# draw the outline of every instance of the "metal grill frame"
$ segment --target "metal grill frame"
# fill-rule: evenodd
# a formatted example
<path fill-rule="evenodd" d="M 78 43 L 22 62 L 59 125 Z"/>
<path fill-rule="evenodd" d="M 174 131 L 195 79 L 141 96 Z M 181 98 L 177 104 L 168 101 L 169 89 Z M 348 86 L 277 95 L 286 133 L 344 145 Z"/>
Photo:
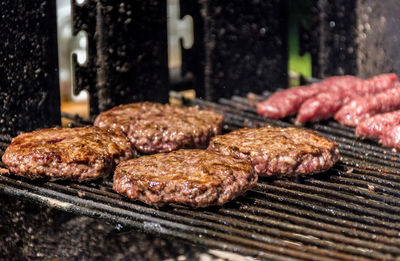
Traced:
<path fill-rule="evenodd" d="M 397 153 L 389 149 L 384 148 L 373 142 L 357 140 L 351 128 L 345 127 L 330 121 L 305 126 L 325 136 L 339 142 L 342 156 L 339 162 L 330 170 L 324 173 L 294 180 L 286 179 L 261 178 L 256 186 L 249 192 L 222 207 L 212 207 L 194 210 L 180 204 L 173 204 L 160 208 L 151 207 L 139 202 L 133 202 L 111 191 L 112 183 L 109 179 L 79 183 L 60 181 L 56 182 L 44 181 L 33 181 L 13 176 L 0 176 L 0 192 L 41 203 L 51 207 L 78 214 L 85 215 L 136 229 L 140 231 L 211 248 L 216 248 L 262 259 L 275 260 L 348 260 L 352 259 L 369 260 L 379 259 L 394 260 L 400 256 L 400 184 L 400 159 Z M 221 98 L 218 103 L 196 99 L 183 101 L 188 105 L 197 105 L 223 113 L 226 117 L 224 130 L 228 131 L 242 127 L 256 127 L 268 124 L 285 127 L 292 126 L 291 119 L 281 121 L 264 119 L 256 115 L 254 105 L 258 101 L 270 94 L 265 92 L 263 96 L 250 94 L 246 97 L 234 96 L 230 99 Z M 90 125 L 90 120 L 64 114 L 63 116 L 73 120 L 72 126 Z M 2 149 L 10 142 L 10 136 L 0 137 Z"/>

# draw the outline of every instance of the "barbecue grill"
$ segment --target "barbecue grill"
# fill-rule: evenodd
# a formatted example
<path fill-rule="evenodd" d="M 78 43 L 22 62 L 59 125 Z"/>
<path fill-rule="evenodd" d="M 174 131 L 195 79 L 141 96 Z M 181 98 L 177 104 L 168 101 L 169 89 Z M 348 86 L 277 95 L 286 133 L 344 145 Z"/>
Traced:
<path fill-rule="evenodd" d="M 303 126 L 339 143 L 341 159 L 333 168 L 321 174 L 293 179 L 260 178 L 256 186 L 244 195 L 223 206 L 194 210 L 178 203 L 158 208 L 131 201 L 113 192 L 111 179 L 97 180 L 82 183 L 68 182 L 34 181 L 11 175 L 0 175 L 0 193 L 20 199 L 24 199 L 67 212 L 91 217 L 134 230 L 211 249 L 219 249 L 261 259 L 276 260 L 398 260 L 400 256 L 400 160 L 399 153 L 371 141 L 357 139 L 352 129 L 329 120 Z M 73 3 L 73 33 L 86 30 L 89 46 L 88 61 L 81 67 L 73 57 L 76 85 L 75 91 L 88 90 L 90 94 L 90 110 L 92 115 L 118 104 L 142 100 L 167 101 L 170 81 L 173 89 L 194 88 L 198 98 L 187 99 L 176 92 L 170 92 L 170 96 L 177 98 L 186 106 L 196 105 L 225 114 L 224 132 L 244 127 L 254 128 L 268 124 L 283 127 L 293 126 L 293 119 L 271 120 L 259 117 L 254 106 L 276 90 L 287 87 L 287 1 L 276 0 L 226 5 L 227 15 L 221 15 L 222 1 L 181 1 L 181 16 L 189 14 L 194 18 L 194 44 L 191 50 L 182 50 L 182 81 L 178 83 L 168 79 L 167 54 L 166 10 L 165 1 L 110 1 L 88 0 L 81 4 Z M 1 127 L 0 144 L 1 155 L 16 133 L 60 124 L 59 112 L 57 67 L 54 0 L 43 0 L 23 5 L 23 1 L 3 1 L 0 5 L 3 15 L 0 19 L 0 31 L 5 39 L 0 47 L 0 54 L 7 66 L 0 65 L 1 110 L 0 123 L 10 123 Z M 302 51 L 310 51 L 313 59 L 313 76 L 322 78 L 329 75 L 348 73 L 366 76 L 387 71 L 400 72 L 398 65 L 399 53 L 388 43 L 399 36 L 390 34 L 397 20 L 398 2 L 393 0 L 378 4 L 372 1 L 330 1 L 320 0 L 310 4 L 311 24 L 302 30 L 301 43 Z M 61 116 L 72 121 L 71 126 L 91 125 L 93 120 L 62 112 Z M 368 23 L 383 29 L 376 32 L 366 30 Z M 368 53 L 379 53 L 379 58 L 368 59 Z M 384 27 L 381 18 L 384 14 L 389 27 Z M 17 9 L 26 16 L 13 16 Z M 368 45 L 371 39 L 375 39 L 374 45 Z M 23 50 L 14 55 L 14 49 Z M 242 12 L 249 16 L 239 16 Z M 26 59 L 33 63 L 25 64 Z"/>
<path fill-rule="evenodd" d="M 322 174 L 291 180 L 261 178 L 256 187 L 244 195 L 222 207 L 212 207 L 194 210 L 180 204 L 171 204 L 165 207 L 157 208 L 128 200 L 112 191 L 112 181 L 108 180 L 81 183 L 49 182 L 38 182 L 12 176 L 0 176 L 0 190 L 4 193 L 33 200 L 66 211 L 102 219 L 112 223 L 134 228 L 147 233 L 183 240 L 195 244 L 239 253 L 243 255 L 272 260 L 302 259 L 309 260 L 327 260 L 336 259 L 349 260 L 354 258 L 395 260 L 400 254 L 400 202 L 400 159 L 397 153 L 373 143 L 355 139 L 352 129 L 328 121 L 307 126 L 324 136 L 338 142 L 342 156 L 339 162 L 330 170 Z M 265 120 L 256 115 L 254 105 L 256 101 L 266 97 L 249 93 L 248 97 L 234 96 L 230 99 L 222 98 L 216 103 L 198 99 L 183 101 L 188 105 L 197 105 L 204 108 L 210 108 L 227 116 L 223 130 L 228 131 L 242 127 L 256 127 L 268 124 L 279 126 L 292 126 L 290 121 Z M 91 120 L 63 113 L 63 117 L 73 120 L 72 125 L 77 126 L 87 125 Z M 3 148 L 9 141 L 5 136 L 2 141 Z"/>

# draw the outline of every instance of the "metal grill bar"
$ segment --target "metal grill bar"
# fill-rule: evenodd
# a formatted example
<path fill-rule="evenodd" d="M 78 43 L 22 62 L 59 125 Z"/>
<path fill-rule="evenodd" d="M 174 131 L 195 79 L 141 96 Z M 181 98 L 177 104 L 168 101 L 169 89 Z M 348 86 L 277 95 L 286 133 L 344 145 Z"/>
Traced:
<path fill-rule="evenodd" d="M 257 200 L 261 197 L 269 197 L 277 199 L 280 201 L 298 205 L 315 210 L 319 209 L 322 213 L 327 213 L 333 216 L 339 216 L 343 218 L 346 218 L 364 223 L 368 223 L 372 225 L 377 225 L 393 229 L 400 230 L 399 224 L 390 221 L 396 221 L 399 219 L 395 215 L 385 218 L 386 216 L 379 211 L 369 208 L 367 208 L 341 200 L 324 197 L 317 195 L 312 195 L 296 190 L 296 191 L 265 184 L 259 184 L 256 188 L 258 193 L 255 195 Z"/>
<path fill-rule="evenodd" d="M 303 232 L 309 233 L 307 228 L 312 228 L 315 237 L 327 237 L 324 231 L 326 231 L 334 236 L 334 240 L 340 240 L 342 234 L 351 238 L 361 238 L 367 240 L 373 240 L 384 244 L 396 242 L 396 246 L 400 244 L 399 239 L 382 236 L 358 230 L 351 229 L 341 226 L 334 225 L 306 218 L 302 218 L 297 216 L 268 209 L 268 211 L 262 211 L 262 217 L 254 215 L 249 215 L 248 211 L 257 213 L 257 208 L 248 206 L 242 206 L 242 209 L 246 208 L 246 212 L 240 212 L 236 210 L 231 210 L 223 209 L 219 211 L 226 215 L 233 215 L 238 218 L 247 219 L 264 225 L 268 225 L 285 229 L 290 229 L 293 225 L 293 230 L 299 233 Z M 269 219 L 264 218 L 269 216 Z"/>
<path fill-rule="evenodd" d="M 346 156 L 348 157 L 341 157 L 339 164 L 338 162 L 339 166 L 342 163 L 352 168 L 364 168 L 366 171 L 371 170 L 377 171 L 381 173 L 384 175 L 387 173 L 396 174 L 400 174 L 400 173 L 399 169 L 388 167 L 390 166 L 385 166 L 366 161 L 362 161 L 352 157 Z"/>
<path fill-rule="evenodd" d="M 282 201 L 270 194 L 263 202 L 256 198 L 251 199 L 249 196 L 247 199 L 249 204 L 253 204 L 256 206 L 246 205 L 240 206 L 240 210 L 243 210 L 244 212 L 257 213 L 260 215 L 268 215 L 272 209 L 279 212 L 291 215 L 294 219 L 296 224 L 303 218 L 309 221 L 313 221 L 324 224 L 336 225 L 338 226 L 347 227 L 351 229 L 355 229 L 358 231 L 369 232 L 373 235 L 380 235 L 387 236 L 390 238 L 395 238 L 399 237 L 399 232 L 395 230 L 383 228 L 378 226 L 365 224 L 363 221 L 359 222 L 347 219 L 346 220 L 339 216 L 338 218 L 332 215 L 328 212 L 324 213 L 320 213 L 318 206 L 314 210 L 312 206 L 308 210 L 304 208 L 304 204 L 292 205 L 285 205 L 281 203 Z"/>
<path fill-rule="evenodd" d="M 170 219 L 173 220 L 177 220 L 183 218 L 184 220 L 186 216 L 194 215 L 195 220 L 197 220 L 205 216 L 200 212 L 195 212 L 187 210 L 183 211 L 178 211 L 176 208 L 171 211 L 174 213 L 181 213 L 185 214 L 181 217 L 177 217 L 175 216 Z M 240 235 L 247 234 L 247 236 L 252 238 L 256 238 L 258 237 L 254 234 L 247 232 L 250 226 L 246 226 L 244 231 L 246 231 L 245 233 L 242 231 L 226 231 L 230 229 L 224 227 L 222 232 L 228 232 L 231 234 L 236 233 Z M 214 218 L 213 221 L 220 222 L 221 222 L 226 225 L 227 223 L 226 217 L 220 216 L 217 217 L 219 218 Z M 238 223 L 237 222 L 229 223 L 230 226 L 240 225 L 243 229 L 243 224 L 242 222 Z M 58 186 L 60 190 L 61 189 L 65 189 L 65 187 L 56 184 L 52 184 L 51 187 Z M 278 231 L 274 231 L 273 235 L 274 235 L 283 236 L 281 235 L 283 234 Z M 249 231 L 255 231 L 259 232 L 260 228 L 256 229 L 255 230 L 254 228 Z M 265 229 L 264 227 L 263 231 L 264 233 L 267 232 L 271 233 L 272 231 L 271 230 L 267 231 L 264 231 Z M 320 245 L 321 244 L 322 244 L 320 240 L 315 241 Z M 264 240 L 266 240 L 265 237 L 263 239 L 262 235 L 258 235 Z M 283 246 L 287 247 L 291 247 L 292 245 L 287 246 L 283 244 Z M 118 204 L 121 202 L 117 201 L 114 203 Z M 105 201 L 106 203 L 110 200 L 106 199 Z M 204 226 L 204 222 L 200 225 Z M 126 205 L 122 206 L 125 207 L 129 207 Z M 193 221 L 191 221 L 192 226 L 193 225 Z M 209 225 L 215 227 L 215 223 L 214 225 Z M 120 198 L 120 195 L 116 197 Z M 378 244 L 374 246 L 378 247 Z M 396 253 L 395 249 L 393 253 Z M 163 218 L 165 218 L 164 215 Z M 276 237 L 275 240 L 277 240 Z"/>
<path fill-rule="evenodd" d="M 320 256 L 317 259 L 315 256 L 304 253 L 300 254 L 287 249 L 288 248 L 293 248 L 299 251 L 304 251 L 314 253 L 322 252 L 317 249 L 300 247 L 298 245 L 275 238 L 271 238 L 261 235 L 257 238 L 255 234 L 250 236 L 264 242 L 278 244 L 279 248 L 270 245 L 266 245 L 244 239 L 243 237 L 230 236 L 233 231 L 225 231 L 229 228 L 226 226 L 224 233 L 214 231 L 221 229 L 215 224 L 211 224 L 213 230 L 211 233 L 207 230 L 197 227 L 207 227 L 207 224 L 196 219 L 189 219 L 185 217 L 172 215 L 169 213 L 139 206 L 118 200 L 104 199 L 106 204 L 96 203 L 88 204 L 87 199 L 80 199 L 79 202 L 68 202 L 72 197 L 51 190 L 41 189 L 41 196 L 36 197 L 37 200 L 50 205 L 54 207 L 58 207 L 65 210 L 79 213 L 79 207 L 81 207 L 85 214 L 99 218 L 103 218 L 107 220 L 112 217 L 114 222 L 127 223 L 125 222 L 120 222 L 121 217 L 137 220 L 145 222 L 143 226 L 139 226 L 144 232 L 161 233 L 168 231 L 166 228 L 171 227 L 171 229 L 182 230 L 190 235 L 207 235 L 213 238 L 219 238 L 225 241 L 249 245 L 246 247 L 255 247 L 263 249 L 265 251 L 277 252 L 279 253 L 283 251 L 281 247 L 285 247 L 284 254 L 288 254 L 294 257 L 301 257 L 308 260 L 326 260 Z M 35 190 L 34 186 L 20 181 L 18 186 L 31 190 Z M 69 191 L 71 190 L 62 185 L 48 183 L 51 187 Z M 127 208 L 134 210 L 138 210 L 151 215 L 138 214 L 124 210 Z M 107 205 L 112 203 L 125 207 L 116 209 Z M 98 201 L 101 197 L 93 195 L 91 196 Z M 174 235 L 178 232 L 174 230 L 168 235 Z M 330 253 L 331 256 L 340 255 L 340 253 Z M 46 196 L 52 198 L 50 201 L 46 201 Z M 162 217 L 162 219 L 154 218 L 150 216 L 155 216 Z M 32 195 L 30 191 L 21 195 L 29 194 L 31 197 Z M 90 195 L 85 192 L 85 197 Z M 246 233 L 241 231 L 241 236 Z M 6 180 L 9 182 L 16 184 L 12 181 Z M 175 223 L 178 219 L 179 223 Z M 128 222 L 131 227 L 133 225 Z M 183 223 L 187 223 L 186 227 Z M 183 237 L 188 239 L 188 236 Z M 3 190 L 4 187 L 0 186 Z M 62 202 L 67 201 L 68 203 Z"/>
<path fill-rule="evenodd" d="M 395 254 L 399 254 L 400 249 L 399 248 L 373 242 L 369 242 L 365 240 L 356 239 L 328 232 L 307 228 L 292 224 L 285 223 L 278 220 L 274 220 L 270 219 L 266 222 L 261 222 L 266 220 L 261 217 L 253 217 L 251 222 L 242 221 L 237 223 L 237 220 L 219 216 L 214 213 L 206 212 L 208 213 L 197 213 L 192 217 L 202 218 L 233 226 L 238 226 L 247 231 L 256 231 L 263 234 L 267 233 L 269 234 L 273 234 L 280 237 L 286 237 L 287 239 L 300 240 L 304 241 L 310 244 L 331 249 L 362 255 L 359 251 L 359 249 L 353 246 L 364 248 L 376 249 L 376 250 L 389 252 Z M 261 225 L 253 225 L 257 219 L 257 222 L 267 223 L 269 227 L 267 228 Z M 195 213 L 191 211 L 181 211 L 185 215 L 191 216 Z M 282 233 L 282 229 L 289 230 L 289 232 Z M 310 234 L 306 239 L 303 234 Z M 250 219 L 247 216 L 246 219 Z"/>
<path fill-rule="evenodd" d="M 270 245 L 265 246 L 257 242 L 247 241 L 242 238 L 235 237 L 228 234 L 211 231 L 197 226 L 192 225 L 193 220 L 189 220 L 187 226 L 181 221 L 188 221 L 181 217 L 173 216 L 167 212 L 144 207 L 134 204 L 124 203 L 125 208 L 117 208 L 113 206 L 109 206 L 109 203 L 115 203 L 119 206 L 122 201 L 114 201 L 108 198 L 107 203 L 92 202 L 86 199 L 76 199 L 75 197 L 52 190 L 42 188 L 38 188 L 25 182 L 16 182 L 0 177 L 2 181 L 12 184 L 8 189 L 13 195 L 23 196 L 27 195 L 30 198 L 54 207 L 73 212 L 85 214 L 93 217 L 105 219 L 112 222 L 124 224 L 138 228 L 147 233 L 165 234 L 183 239 L 190 239 L 197 241 L 196 243 L 205 244 L 209 246 L 225 246 L 221 249 L 234 251 L 224 245 L 230 245 L 229 241 L 233 242 L 236 246 L 240 243 L 251 250 L 252 246 L 257 248 L 260 247 L 266 251 L 277 252 L 285 255 L 290 254 L 296 257 L 297 252 L 289 251 L 284 253 L 283 249 L 278 248 Z M 310 255 L 304 254 L 303 256 L 309 260 L 317 260 Z M 0 189 L 7 193 L 7 187 L 0 183 Z M 162 216 L 162 219 L 152 216 Z M 217 237 L 221 241 L 214 241 Z M 255 251 L 248 251 L 254 255 Z M 141 214 L 142 211 L 149 215 Z M 94 198 L 98 200 L 99 196 Z M 176 222 L 168 221 L 170 219 Z M 129 210 L 126 210 L 127 206 Z"/>
<path fill-rule="evenodd" d="M 376 184 L 381 184 L 396 188 L 400 188 L 400 176 L 386 173 L 380 173 L 372 171 L 370 171 L 367 173 L 360 172 L 363 174 L 357 174 L 357 169 L 353 168 L 351 171 L 345 172 L 339 172 L 341 176 L 355 178 L 359 178 L 359 179 L 368 181 L 372 182 Z"/>
<path fill-rule="evenodd" d="M 182 205 L 174 204 L 160 208 L 154 208 L 138 202 L 132 202 L 112 191 L 112 181 L 106 180 L 83 183 L 31 181 L 11 176 L 0 176 L 0 192 L 26 198 L 68 211 L 103 219 L 112 222 L 136 228 L 142 231 L 209 247 L 222 249 L 269 260 L 394 260 L 400 256 L 400 199 L 400 160 L 397 153 L 370 142 L 356 140 L 351 128 L 341 126 L 333 122 L 307 125 L 326 137 L 336 140 L 339 144 L 342 155 L 340 162 L 326 173 L 303 178 L 297 181 L 262 178 L 254 189 L 225 206 L 194 210 Z M 213 109 L 226 115 L 224 130 L 228 131 L 240 127 L 256 127 L 268 124 L 285 127 L 292 126 L 291 119 L 284 121 L 265 120 L 255 114 L 255 105 L 260 97 L 250 93 L 247 98 L 234 95 L 231 100 L 223 99 L 217 104 L 196 99 L 185 102 L 190 104 Z M 92 121 L 63 113 L 63 116 L 73 120 L 72 126 L 84 126 Z M 10 139 L 5 139 L 2 145 L 7 145 Z"/>
<path fill-rule="evenodd" d="M 340 177 L 332 177 L 332 180 L 335 181 L 347 184 L 360 186 L 361 187 L 366 187 L 370 186 L 371 183 L 367 181 L 352 179 L 354 178 L 348 178 L 342 177 L 338 176 Z M 400 192 L 397 190 L 389 188 L 384 186 L 378 185 L 373 185 L 374 189 L 372 189 L 376 192 L 381 192 L 395 196 L 400 197 Z"/>
<path fill-rule="evenodd" d="M 394 174 L 392 173 L 397 173 L 386 168 L 382 171 L 377 171 L 372 168 L 361 168 L 344 164 L 340 162 L 336 164 L 336 166 L 347 170 L 346 173 L 350 174 L 354 172 L 355 173 L 362 173 L 370 176 L 374 176 L 384 180 L 387 180 L 400 181 L 400 175 Z"/>
<path fill-rule="evenodd" d="M 304 181 L 306 182 L 304 183 L 329 189 L 329 191 L 336 191 L 347 192 L 351 196 L 357 195 L 363 198 L 369 198 L 374 200 L 383 202 L 386 204 L 394 206 L 400 206 L 400 202 L 392 197 L 386 195 L 382 195 L 377 193 L 371 193 L 371 189 L 365 188 L 356 187 L 348 185 L 343 185 L 339 183 L 334 183 L 318 180 L 313 179 L 309 179 Z M 378 202 L 374 204 L 379 206 L 378 208 L 386 206 Z M 390 206 L 386 211 L 391 211 L 393 210 Z M 336 178 L 332 177 L 332 180 L 337 181 Z M 373 190 L 375 192 L 375 186 Z M 337 194 L 342 194 L 341 192 Z M 371 186 L 370 184 L 367 185 Z"/>
<path fill-rule="evenodd" d="M 293 182 L 279 180 L 273 183 L 279 186 L 297 190 L 309 192 L 316 195 L 326 195 L 330 198 L 340 199 L 344 200 L 346 206 L 348 206 L 350 202 L 354 203 L 358 206 L 366 206 L 362 209 L 368 209 L 371 207 L 377 211 L 379 211 L 374 213 L 375 216 L 381 216 L 385 219 L 393 219 L 394 221 L 398 221 L 400 217 L 397 215 L 391 215 L 394 213 L 400 213 L 400 208 L 398 207 L 387 205 L 381 202 L 373 200 L 369 200 L 362 198 L 354 197 L 354 195 L 340 192 L 333 190 L 328 189 L 324 189 L 319 187 L 302 184 L 300 184 Z M 381 211 L 385 211 L 388 213 L 379 212 Z M 332 177 L 333 181 L 336 178 Z"/>
<path fill-rule="evenodd" d="M 194 218 L 198 218 L 210 220 L 213 222 L 226 224 L 232 226 L 238 226 L 244 230 L 239 230 L 242 235 L 245 234 L 252 238 L 257 238 L 266 234 L 271 234 L 279 238 L 290 240 L 302 241 L 305 243 L 322 247 L 321 249 L 311 248 L 304 246 L 296 246 L 295 249 L 299 250 L 303 248 L 313 253 L 338 258 L 348 258 L 351 256 L 325 250 L 328 249 L 345 252 L 357 255 L 364 255 L 365 249 L 361 249 L 351 246 L 345 244 L 350 243 L 363 248 L 368 247 L 398 254 L 400 250 L 396 248 L 388 248 L 383 245 L 370 243 L 366 241 L 352 239 L 325 232 L 320 232 L 311 229 L 307 229 L 297 226 L 285 223 L 282 223 L 271 220 L 268 223 L 268 228 L 243 221 L 239 223 L 235 220 L 230 219 L 224 216 L 223 217 L 216 215 L 213 213 L 197 213 L 195 214 L 191 211 L 181 211 L 183 215 L 190 216 Z M 304 232 L 310 235 L 304 238 Z M 281 230 L 293 230 L 287 232 Z M 290 243 L 289 247 L 294 247 Z M 337 242 L 328 241 L 330 240 L 336 241 Z M 247 231 L 244 234 L 243 231 Z"/>
<path fill-rule="evenodd" d="M 239 244 L 230 243 L 225 241 L 217 240 L 213 237 L 199 236 L 194 231 L 188 230 L 182 232 L 169 228 L 165 227 L 159 223 L 150 221 L 146 221 L 141 216 L 136 220 L 131 217 L 127 217 L 120 213 L 116 215 L 107 213 L 107 209 L 94 209 L 76 204 L 71 204 L 65 203 L 62 199 L 58 200 L 51 197 L 38 195 L 37 193 L 24 190 L 2 184 L 0 184 L 0 190 L 1 192 L 20 197 L 24 197 L 47 205 L 56 208 L 78 214 L 81 214 L 96 218 L 100 218 L 112 223 L 116 223 L 131 227 L 136 228 L 143 232 L 165 236 L 171 236 L 175 239 L 179 239 L 196 244 L 227 250 L 227 251 L 238 252 L 250 256 L 255 256 L 271 260 L 297 260 L 287 255 L 286 251 L 280 249 L 276 252 L 281 252 L 282 255 L 261 251 L 260 250 Z M 317 260 L 310 258 L 303 258 L 307 260 Z M 119 208 L 119 212 L 123 212 L 123 210 Z M 186 228 L 182 226 L 184 230 Z M 106 208 L 107 205 L 103 206 Z"/>

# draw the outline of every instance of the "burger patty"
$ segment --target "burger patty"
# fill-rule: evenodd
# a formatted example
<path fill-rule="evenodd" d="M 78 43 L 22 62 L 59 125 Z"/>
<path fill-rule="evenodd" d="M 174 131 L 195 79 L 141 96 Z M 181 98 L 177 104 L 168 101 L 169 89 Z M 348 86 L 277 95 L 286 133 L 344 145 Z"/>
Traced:
<path fill-rule="evenodd" d="M 338 144 L 320 136 L 311 131 L 294 128 L 277 128 L 268 126 L 256 129 L 239 129 L 225 135 L 217 136 L 211 139 L 208 149 L 226 155 L 230 155 L 236 158 L 247 159 L 252 163 L 257 174 L 261 176 L 294 176 L 317 173 L 329 169 L 339 158 Z"/>
<path fill-rule="evenodd" d="M 250 163 L 247 161 L 216 153 L 211 151 L 195 149 L 182 149 L 176 151 L 145 156 L 120 163 L 115 170 L 114 177 L 113 189 L 117 192 L 133 200 L 139 200 L 148 204 L 155 205 L 162 205 L 166 203 L 175 202 L 189 205 L 194 208 L 210 206 L 211 205 L 222 205 L 243 193 L 254 185 L 257 181 L 257 177 Z"/>
<path fill-rule="evenodd" d="M 94 125 L 100 127 L 116 129 L 120 130 L 125 133 L 135 148 L 144 153 L 166 152 L 183 148 L 204 148 L 208 145 L 209 139 L 221 132 L 224 116 L 209 110 L 201 110 L 196 107 L 182 107 L 146 102 L 136 103 L 118 106 L 102 113 L 96 118 Z"/>
<path fill-rule="evenodd" d="M 121 132 L 117 131 L 98 128 L 99 127 L 87 126 L 89 127 L 69 128 L 49 128 L 22 134 L 12 139 L 11 143 L 6 150 L 2 158 L 4 163 L 14 174 L 34 179 L 39 178 L 83 180 L 108 176 L 113 170 L 116 164 L 123 160 L 136 156 L 136 151 L 133 150 L 130 142 Z"/>

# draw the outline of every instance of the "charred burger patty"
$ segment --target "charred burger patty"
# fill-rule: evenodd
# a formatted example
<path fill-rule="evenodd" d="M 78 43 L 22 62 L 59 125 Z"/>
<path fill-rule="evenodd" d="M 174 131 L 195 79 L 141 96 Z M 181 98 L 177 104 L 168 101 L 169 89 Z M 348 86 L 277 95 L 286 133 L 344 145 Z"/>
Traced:
<path fill-rule="evenodd" d="M 261 176 L 293 176 L 316 173 L 324 171 L 330 168 L 339 158 L 338 144 L 320 136 L 311 131 L 294 128 L 277 128 L 268 126 L 256 129 L 238 129 L 227 134 L 214 137 L 211 141 L 208 149 L 226 155 L 230 155 L 234 157 L 249 160 L 253 165 L 257 174 Z"/>
<path fill-rule="evenodd" d="M 129 141 L 121 132 L 117 131 L 98 128 L 99 127 L 87 126 L 89 127 L 69 128 L 49 128 L 22 134 L 14 138 L 6 150 L 2 158 L 4 163 L 14 174 L 31 178 L 40 178 L 82 180 L 98 178 L 107 176 L 111 174 L 116 164 L 123 160 L 130 158 L 136 155 Z"/>
<path fill-rule="evenodd" d="M 152 205 L 162 205 L 166 203 L 174 202 L 186 204 L 195 208 L 200 207 L 205 207 L 211 205 L 222 205 L 243 193 L 254 185 L 257 181 L 257 177 L 251 165 L 248 161 L 234 158 L 230 156 L 222 155 L 211 151 L 194 149 L 182 149 L 176 151 L 145 156 L 123 162 L 118 165 L 114 174 L 113 190 L 133 200 L 139 200 Z"/>
<path fill-rule="evenodd" d="M 224 116 L 209 110 L 201 110 L 196 107 L 181 107 L 148 102 L 140 102 L 115 107 L 98 115 L 95 121 L 94 125 L 100 127 L 116 129 L 120 130 L 125 133 L 136 149 L 144 153 L 166 152 L 183 148 L 202 148 L 207 147 L 210 138 L 220 133 L 221 131 Z"/>

